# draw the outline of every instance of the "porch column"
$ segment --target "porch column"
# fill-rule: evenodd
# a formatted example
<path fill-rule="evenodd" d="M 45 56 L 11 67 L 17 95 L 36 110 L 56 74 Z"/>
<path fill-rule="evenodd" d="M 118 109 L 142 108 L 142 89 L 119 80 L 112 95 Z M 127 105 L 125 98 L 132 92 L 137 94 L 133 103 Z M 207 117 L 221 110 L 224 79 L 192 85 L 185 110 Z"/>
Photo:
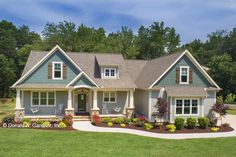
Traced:
<path fill-rule="evenodd" d="M 70 90 L 72 89 L 68 90 L 68 94 L 67 107 L 65 110 L 65 113 L 68 114 L 74 115 L 74 108 L 72 106 L 72 90 Z"/>
<path fill-rule="evenodd" d="M 95 115 L 99 115 L 99 110 L 100 110 L 97 105 L 97 91 L 95 88 L 93 91 L 93 105 L 91 111 L 91 113 L 92 111 L 91 116 L 97 114 Z"/>
<path fill-rule="evenodd" d="M 126 117 L 128 118 L 132 118 L 134 114 L 134 98 L 133 94 L 134 90 L 130 90 L 129 93 L 129 105 L 126 110 Z"/>
<path fill-rule="evenodd" d="M 15 116 L 14 117 L 15 121 L 19 122 L 22 121 L 25 113 L 23 106 L 22 108 L 21 100 L 21 96 L 20 92 L 21 92 L 18 88 L 16 91 L 16 103 L 15 112 Z"/>

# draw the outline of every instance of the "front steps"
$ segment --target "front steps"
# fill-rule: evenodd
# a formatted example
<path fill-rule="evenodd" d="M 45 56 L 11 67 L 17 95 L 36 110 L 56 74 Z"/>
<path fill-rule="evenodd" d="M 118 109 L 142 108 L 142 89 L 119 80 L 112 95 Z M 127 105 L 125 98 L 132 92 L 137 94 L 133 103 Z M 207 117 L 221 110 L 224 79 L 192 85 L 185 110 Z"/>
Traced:
<path fill-rule="evenodd" d="M 87 115 L 88 116 L 82 115 L 80 116 L 75 116 L 73 117 L 73 121 L 91 121 L 91 116 Z"/>

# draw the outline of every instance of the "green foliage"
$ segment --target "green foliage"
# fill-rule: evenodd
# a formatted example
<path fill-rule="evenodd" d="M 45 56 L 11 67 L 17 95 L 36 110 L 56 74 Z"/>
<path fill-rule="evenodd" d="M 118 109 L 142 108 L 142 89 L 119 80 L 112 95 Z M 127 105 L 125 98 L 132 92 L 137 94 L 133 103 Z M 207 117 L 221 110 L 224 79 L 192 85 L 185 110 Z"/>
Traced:
<path fill-rule="evenodd" d="M 36 123 L 39 124 L 43 124 L 44 122 L 45 121 L 38 119 L 40 120 L 36 120 Z"/>
<path fill-rule="evenodd" d="M 102 121 L 105 123 L 112 122 L 112 118 L 108 117 L 104 117 L 103 119 L 102 117 Z"/>
<path fill-rule="evenodd" d="M 113 124 L 112 122 L 108 122 L 107 125 L 108 126 L 110 127 L 114 125 Z"/>
<path fill-rule="evenodd" d="M 114 121 L 115 124 L 120 124 L 124 122 L 124 118 L 118 117 L 119 118 L 115 118 Z"/>
<path fill-rule="evenodd" d="M 30 122 L 30 119 L 28 118 L 23 118 L 23 122 Z"/>
<path fill-rule="evenodd" d="M 27 127 L 26 128 L 30 127 L 30 122 L 26 121 L 23 121 L 23 127 Z"/>
<path fill-rule="evenodd" d="M 199 117 L 198 119 L 198 123 L 199 127 L 204 129 L 208 127 L 209 123 L 209 119 L 206 117 Z"/>
<path fill-rule="evenodd" d="M 132 120 L 131 118 L 124 118 L 124 122 L 125 124 L 129 124 Z"/>
<path fill-rule="evenodd" d="M 196 118 L 190 117 L 188 118 L 187 119 L 186 124 L 189 129 L 192 129 L 196 127 L 197 123 L 197 122 Z"/>
<path fill-rule="evenodd" d="M 126 127 L 126 124 L 122 123 L 119 125 L 122 127 Z"/>
<path fill-rule="evenodd" d="M 186 119 L 180 118 L 175 118 L 175 125 L 177 130 L 180 130 L 184 128 L 185 120 Z"/>
<path fill-rule="evenodd" d="M 212 127 L 211 130 L 212 132 L 216 132 L 220 129 L 217 127 Z"/>
<path fill-rule="evenodd" d="M 69 114 L 68 114 L 64 116 L 62 121 L 67 125 L 65 126 L 70 126 L 70 128 L 73 124 L 73 116 Z"/>
<path fill-rule="evenodd" d="M 145 123 L 143 127 L 145 128 L 143 129 L 149 130 L 153 129 L 153 125 L 150 123 Z"/>
<path fill-rule="evenodd" d="M 223 103 L 224 102 L 223 97 L 224 96 L 217 96 L 216 101 L 220 103 Z"/>
<path fill-rule="evenodd" d="M 48 121 L 46 121 L 42 123 L 42 127 L 44 128 L 48 128 L 51 127 L 51 123 Z"/>
<path fill-rule="evenodd" d="M 10 123 L 14 121 L 14 115 L 5 115 L 7 116 L 3 117 L 2 122 L 3 123 Z"/>
<path fill-rule="evenodd" d="M 234 103 L 236 98 L 236 95 L 232 93 L 230 93 L 226 96 L 225 103 Z"/>
<path fill-rule="evenodd" d="M 175 132 L 176 130 L 176 126 L 172 124 L 168 124 L 170 125 L 166 125 L 166 129 L 170 132 Z"/>
<path fill-rule="evenodd" d="M 61 121 L 58 125 L 58 128 L 66 128 L 67 127 L 65 123 Z"/>

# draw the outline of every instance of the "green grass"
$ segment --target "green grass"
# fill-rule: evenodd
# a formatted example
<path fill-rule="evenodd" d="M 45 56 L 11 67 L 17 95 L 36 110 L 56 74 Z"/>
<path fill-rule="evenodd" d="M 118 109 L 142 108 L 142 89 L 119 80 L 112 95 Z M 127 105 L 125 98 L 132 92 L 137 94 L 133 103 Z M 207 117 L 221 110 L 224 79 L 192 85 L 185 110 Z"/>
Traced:
<path fill-rule="evenodd" d="M 9 114 L 13 114 L 14 113 L 15 103 L 16 102 L 7 101 L 9 102 L 7 102 L 4 104 L 3 105 L 1 101 L 0 104 L 0 122 L 1 120 L 4 116 L 5 116 Z"/>
<path fill-rule="evenodd" d="M 8 129 L 0 128 L 0 157 L 17 157 L 22 156 L 41 157 L 74 157 L 72 156 L 81 157 L 90 157 L 94 156 L 99 157 L 163 157 L 189 157 L 187 156 L 196 157 L 232 157 L 236 156 L 236 151 L 235 147 L 236 143 L 236 137 L 224 138 L 202 139 L 176 140 L 168 140 L 151 138 L 127 134 L 109 133 L 96 133 L 73 131 L 53 131 L 41 130 L 19 129 Z"/>
<path fill-rule="evenodd" d="M 230 107 L 227 111 L 228 114 L 236 115 L 236 104 L 234 107 Z"/>

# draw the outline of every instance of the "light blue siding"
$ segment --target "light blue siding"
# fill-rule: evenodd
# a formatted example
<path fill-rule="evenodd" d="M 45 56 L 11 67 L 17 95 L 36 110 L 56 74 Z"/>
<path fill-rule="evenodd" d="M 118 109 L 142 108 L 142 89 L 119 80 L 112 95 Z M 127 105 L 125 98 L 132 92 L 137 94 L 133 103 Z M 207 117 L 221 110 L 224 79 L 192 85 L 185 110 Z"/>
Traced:
<path fill-rule="evenodd" d="M 34 83 L 51 84 L 66 84 L 68 83 L 76 77 L 80 72 L 63 54 L 60 52 L 58 51 L 53 54 L 29 76 L 23 83 L 29 83 L 36 84 Z M 60 61 L 67 65 L 67 77 L 66 79 L 58 80 L 48 79 L 48 63 L 52 63 L 54 61 Z"/>
<path fill-rule="evenodd" d="M 74 84 L 73 82 L 73 86 L 77 86 L 82 85 L 91 86 L 91 87 L 95 86 L 92 82 L 87 79 L 83 74 L 77 81 L 76 80 Z"/>
<path fill-rule="evenodd" d="M 176 82 L 176 68 L 182 66 L 188 66 L 192 68 L 193 72 L 193 83 L 189 85 L 199 86 L 206 87 L 207 87 L 211 86 L 209 82 L 206 79 L 200 72 L 192 62 L 185 56 L 183 56 L 183 58 L 173 66 L 170 70 L 160 81 L 155 84 L 155 86 L 168 86 L 177 85 Z"/>
<path fill-rule="evenodd" d="M 39 112 L 35 113 L 32 113 L 31 108 L 31 91 L 24 91 L 23 94 L 23 106 L 25 109 L 25 115 L 28 116 L 46 115 L 55 115 L 55 111 L 58 105 L 59 104 L 63 104 L 64 106 L 64 110 L 66 107 L 67 109 L 67 91 L 57 91 L 56 94 L 56 106 L 40 106 L 39 108 Z M 65 112 L 63 109 L 63 115 Z"/>

